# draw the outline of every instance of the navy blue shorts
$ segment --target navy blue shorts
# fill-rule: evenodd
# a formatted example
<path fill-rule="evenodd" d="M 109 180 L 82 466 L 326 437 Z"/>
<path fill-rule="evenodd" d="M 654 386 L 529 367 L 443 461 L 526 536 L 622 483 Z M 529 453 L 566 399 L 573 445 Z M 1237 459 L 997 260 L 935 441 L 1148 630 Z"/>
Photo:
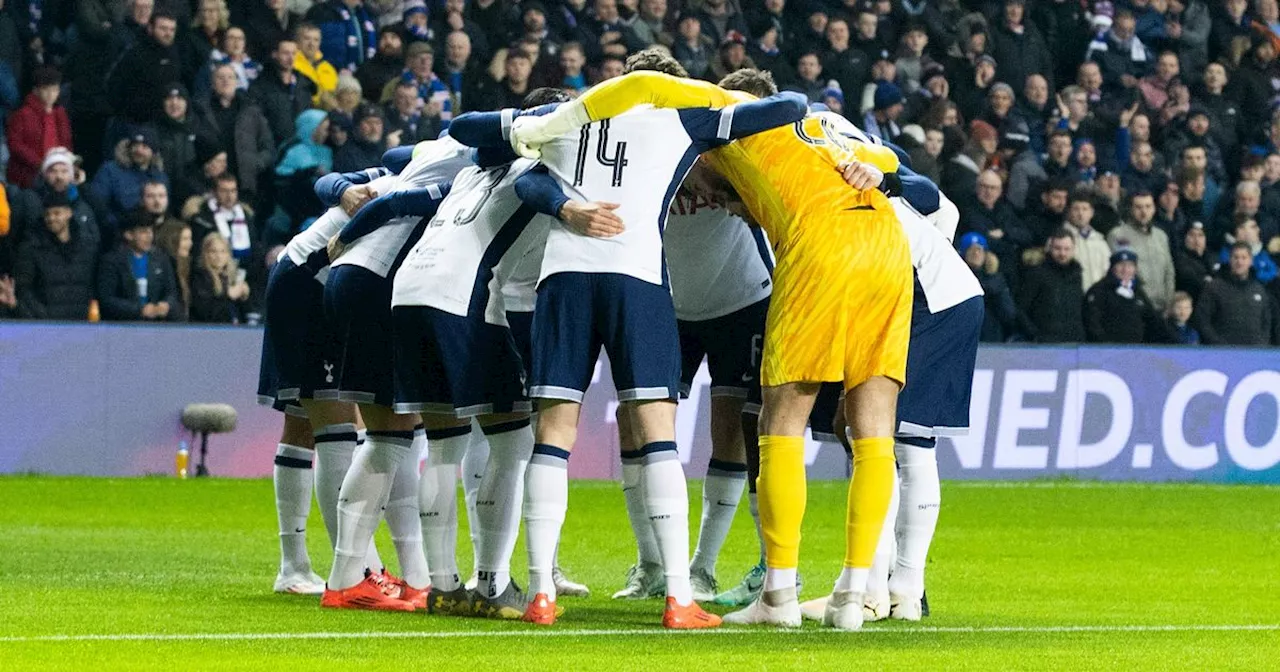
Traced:
<path fill-rule="evenodd" d="M 985 310 L 982 297 L 974 297 L 935 314 L 923 308 L 914 309 L 906 373 L 906 383 L 898 398 L 897 411 L 897 436 L 924 438 L 966 434 L 969 427 L 969 407 L 980 332 Z M 824 382 L 810 417 L 810 428 L 816 441 L 837 441 L 832 429 L 832 419 L 839 403 L 840 384 Z"/>
<path fill-rule="evenodd" d="M 534 312 L 507 312 L 506 316 L 514 343 L 521 360 L 527 381 L 532 378 L 532 327 Z"/>
<path fill-rule="evenodd" d="M 677 399 L 681 366 L 679 336 L 669 289 L 623 274 L 563 272 L 547 277 L 539 286 L 533 324 L 533 372 L 530 396 L 581 402 L 591 382 L 601 348 L 608 354 L 618 399 L 622 401 Z"/>
<path fill-rule="evenodd" d="M 754 388 L 759 388 L 760 358 L 769 303 L 767 298 L 727 315 L 701 321 L 677 321 L 682 358 L 681 395 L 687 397 L 694 377 L 704 357 L 707 359 L 711 382 L 711 395 L 747 399 Z"/>
<path fill-rule="evenodd" d="M 265 299 L 266 314 L 258 391 L 259 403 L 278 407 L 277 402 L 286 402 L 290 406 L 296 406 L 297 400 L 337 400 L 336 368 L 341 351 L 324 311 L 324 286 L 315 279 L 315 270 L 297 266 L 283 254 L 269 275 Z"/>
<path fill-rule="evenodd" d="M 936 314 L 917 309 L 913 314 L 910 348 L 908 352 L 906 385 L 897 398 L 898 435 L 925 438 L 967 434 L 969 426 L 970 401 L 980 332 L 985 313 L 983 297 L 974 297 Z"/>
<path fill-rule="evenodd" d="M 400 306 L 392 309 L 394 329 L 394 410 L 399 413 L 421 412 L 449 415 L 464 418 L 493 413 L 530 412 L 531 405 L 525 392 L 523 368 L 509 329 L 484 322 L 482 318 L 462 317 L 426 306 Z"/>
<path fill-rule="evenodd" d="M 340 265 L 331 269 L 324 291 L 326 313 L 341 348 L 341 354 L 336 371 L 338 398 L 345 401 L 391 407 L 394 401 L 394 361 L 391 307 L 392 280 L 357 265 Z"/>

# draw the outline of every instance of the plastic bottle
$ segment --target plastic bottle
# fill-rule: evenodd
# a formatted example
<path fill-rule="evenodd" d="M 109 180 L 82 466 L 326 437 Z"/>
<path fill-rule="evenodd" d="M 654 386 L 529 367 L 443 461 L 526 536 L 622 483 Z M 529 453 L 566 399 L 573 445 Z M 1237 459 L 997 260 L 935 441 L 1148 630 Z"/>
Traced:
<path fill-rule="evenodd" d="M 181 479 L 186 479 L 188 475 L 189 451 L 189 446 L 187 441 L 184 440 L 180 442 L 175 458 L 176 476 Z"/>
<path fill-rule="evenodd" d="M 95 299 L 90 301 L 89 306 L 88 315 L 87 317 L 89 322 L 95 323 L 100 321 L 100 309 L 99 302 Z"/>

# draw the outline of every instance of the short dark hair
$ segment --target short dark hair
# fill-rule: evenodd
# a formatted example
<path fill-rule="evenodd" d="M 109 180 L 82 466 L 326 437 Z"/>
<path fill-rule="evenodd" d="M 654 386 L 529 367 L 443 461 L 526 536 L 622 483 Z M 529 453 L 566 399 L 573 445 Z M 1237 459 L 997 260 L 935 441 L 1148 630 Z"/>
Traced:
<path fill-rule="evenodd" d="M 166 11 L 157 11 L 152 14 L 149 21 L 149 25 L 155 26 L 159 20 L 166 19 L 177 23 L 176 17 L 172 14 Z"/>
<path fill-rule="evenodd" d="M 777 93 L 778 89 L 771 74 L 767 71 L 745 68 L 728 74 L 720 80 L 719 86 L 725 89 L 743 91 L 761 98 L 767 97 Z"/>
<path fill-rule="evenodd" d="M 1066 238 L 1073 238 L 1072 234 L 1066 227 L 1058 227 L 1049 233 L 1047 240 L 1058 240 Z"/>
<path fill-rule="evenodd" d="M 522 109 L 529 109 L 553 103 L 562 103 L 571 101 L 572 99 L 565 90 L 549 87 L 540 87 L 531 91 L 522 101 Z"/>
<path fill-rule="evenodd" d="M 1057 137 L 1066 137 L 1069 141 L 1073 140 L 1070 131 L 1063 129 L 1058 129 L 1051 132 L 1048 137 L 1048 140 L 1051 140 Z"/>
<path fill-rule="evenodd" d="M 1241 249 L 1245 251 L 1253 258 L 1254 254 L 1250 245 L 1242 241 L 1238 241 L 1230 245 L 1230 250 L 1229 255 L 1237 249 Z"/>
<path fill-rule="evenodd" d="M 145 193 L 146 189 L 150 187 L 158 186 L 164 188 L 168 194 L 168 185 L 164 182 L 156 180 L 150 180 L 143 183 L 141 191 L 138 193 Z"/>
<path fill-rule="evenodd" d="M 1251 221 L 1257 222 L 1257 216 L 1241 212 L 1237 212 L 1232 215 L 1232 227 L 1235 231 L 1248 222 Z"/>
<path fill-rule="evenodd" d="M 1041 193 L 1048 193 L 1056 191 L 1061 191 L 1070 193 L 1074 185 L 1073 181 L 1068 178 L 1056 177 L 1049 180 L 1043 192 Z"/>
<path fill-rule="evenodd" d="M 1093 199 L 1089 189 L 1085 188 L 1080 188 L 1074 190 L 1069 196 L 1068 205 L 1078 202 L 1085 202 L 1093 206 Z"/>
<path fill-rule="evenodd" d="M 233 182 L 238 184 L 238 179 L 235 174 L 228 171 L 229 172 L 224 172 L 214 178 L 214 183 Z"/>
<path fill-rule="evenodd" d="M 669 53 L 664 50 L 650 47 L 637 52 L 627 58 L 624 65 L 624 72 L 629 73 L 635 71 L 656 71 L 677 77 L 686 78 L 690 76 L 685 68 Z"/>
<path fill-rule="evenodd" d="M 33 84 L 35 88 L 39 88 L 49 86 L 60 86 L 62 79 L 61 73 L 56 67 L 48 65 L 43 65 L 34 69 L 32 75 Z"/>

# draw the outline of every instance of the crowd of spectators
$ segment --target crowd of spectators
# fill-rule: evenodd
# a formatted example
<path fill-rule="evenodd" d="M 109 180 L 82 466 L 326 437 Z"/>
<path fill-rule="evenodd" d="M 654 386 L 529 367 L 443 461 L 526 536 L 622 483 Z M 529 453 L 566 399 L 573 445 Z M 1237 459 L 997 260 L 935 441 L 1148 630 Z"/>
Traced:
<path fill-rule="evenodd" d="M 0 116 L 8 133 L 0 151 L 5 179 L 0 197 L 0 316 L 85 320 L 95 298 L 103 319 L 253 322 L 270 265 L 283 244 L 323 210 L 310 189 L 318 174 L 373 166 L 386 148 L 437 137 L 460 112 L 516 106 L 533 87 L 556 86 L 575 92 L 621 74 L 626 56 L 653 45 L 669 50 L 693 76 L 713 81 L 743 66 L 769 70 L 782 88 L 798 91 L 911 154 L 914 168 L 937 182 L 962 211 L 957 247 L 988 293 L 985 341 L 1280 345 L 1280 7 L 1277 0 L 387 0 L 0 0 Z"/>

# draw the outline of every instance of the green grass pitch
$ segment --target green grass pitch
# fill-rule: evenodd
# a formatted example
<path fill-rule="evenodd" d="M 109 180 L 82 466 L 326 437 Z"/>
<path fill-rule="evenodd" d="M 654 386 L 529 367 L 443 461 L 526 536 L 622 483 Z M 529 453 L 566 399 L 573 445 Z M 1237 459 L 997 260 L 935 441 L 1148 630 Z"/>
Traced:
<path fill-rule="evenodd" d="M 929 589 L 934 615 L 920 624 L 876 623 L 859 633 L 834 633 L 808 624 L 799 632 L 726 628 L 710 633 L 665 633 L 659 625 L 660 602 L 612 602 L 634 552 L 617 484 L 574 482 L 561 553 L 562 564 L 594 590 L 591 599 L 562 599 L 568 613 L 554 627 L 419 615 L 321 611 L 315 598 L 273 595 L 270 590 L 278 556 L 271 486 L 268 481 L 6 477 L 0 488 L 0 670 L 208 669 L 643 670 L 863 669 L 1280 670 L 1280 488 L 1068 483 L 994 484 L 945 483 L 942 521 L 931 559 Z M 826 592 L 838 568 L 843 540 L 843 483 L 815 483 L 810 486 L 801 571 L 810 597 Z M 721 583 L 732 584 L 754 560 L 754 535 L 746 512 L 741 510 L 718 566 Z M 322 575 L 330 564 L 323 525 L 314 509 L 309 525 L 311 557 Z M 696 530 L 699 484 L 691 484 L 693 526 Z M 515 554 L 515 577 L 524 577 L 522 546 Z M 471 551 L 463 539 L 459 551 L 465 572 Z M 395 557 L 385 537 L 379 539 L 384 558 Z"/>

